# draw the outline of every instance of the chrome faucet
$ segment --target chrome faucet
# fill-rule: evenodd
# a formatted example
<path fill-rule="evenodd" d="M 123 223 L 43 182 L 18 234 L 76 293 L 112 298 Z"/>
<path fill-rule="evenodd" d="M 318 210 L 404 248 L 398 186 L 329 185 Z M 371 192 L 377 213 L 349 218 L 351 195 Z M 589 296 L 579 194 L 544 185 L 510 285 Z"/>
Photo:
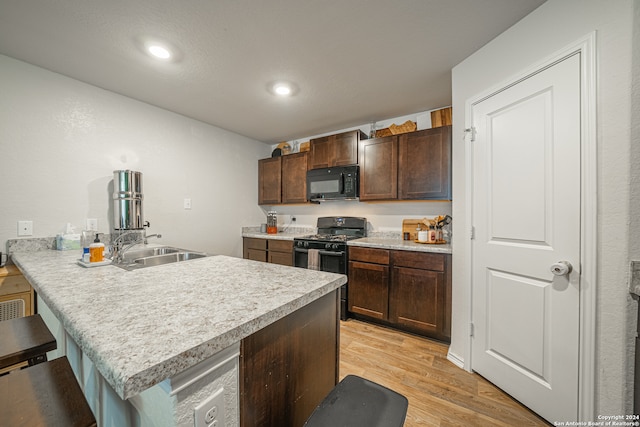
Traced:
<path fill-rule="evenodd" d="M 153 237 L 160 238 L 163 236 L 160 234 L 153 234 L 147 236 L 145 230 L 131 230 L 133 231 L 128 231 L 120 235 L 112 241 L 113 250 L 112 251 L 112 261 L 117 262 L 121 262 L 123 258 L 124 253 L 132 247 L 141 244 L 146 244 L 148 243 L 147 239 Z M 136 234 L 136 238 L 132 242 L 127 244 L 123 246 L 123 238 L 132 234 Z"/>

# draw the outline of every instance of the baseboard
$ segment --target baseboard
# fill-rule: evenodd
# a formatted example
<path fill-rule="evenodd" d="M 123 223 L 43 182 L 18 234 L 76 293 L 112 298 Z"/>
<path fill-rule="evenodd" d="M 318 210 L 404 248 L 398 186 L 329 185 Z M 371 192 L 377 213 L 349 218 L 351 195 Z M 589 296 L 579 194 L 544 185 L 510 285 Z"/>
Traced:
<path fill-rule="evenodd" d="M 457 355 L 453 353 L 449 350 L 447 354 L 447 359 L 455 365 L 459 367 L 461 369 L 465 369 L 464 366 L 464 359 Z"/>

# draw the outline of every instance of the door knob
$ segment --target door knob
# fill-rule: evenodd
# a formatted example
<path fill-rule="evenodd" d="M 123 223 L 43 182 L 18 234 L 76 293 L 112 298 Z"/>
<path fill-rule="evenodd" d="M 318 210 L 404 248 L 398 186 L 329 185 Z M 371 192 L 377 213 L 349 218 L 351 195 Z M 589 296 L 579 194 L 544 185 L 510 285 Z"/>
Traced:
<path fill-rule="evenodd" d="M 557 276 L 561 276 L 569 274 L 572 270 L 572 266 L 569 262 L 565 261 L 560 261 L 551 265 L 550 270 L 553 274 Z"/>

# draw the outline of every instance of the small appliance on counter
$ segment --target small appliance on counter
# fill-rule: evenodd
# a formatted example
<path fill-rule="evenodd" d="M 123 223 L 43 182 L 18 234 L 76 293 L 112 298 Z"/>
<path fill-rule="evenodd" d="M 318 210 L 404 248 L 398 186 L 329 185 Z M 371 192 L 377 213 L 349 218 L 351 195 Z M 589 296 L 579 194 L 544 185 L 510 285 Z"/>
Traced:
<path fill-rule="evenodd" d="M 129 170 L 117 170 L 112 173 L 114 173 L 113 208 L 114 230 L 143 230 L 145 225 L 144 221 L 143 210 L 142 173 Z"/>
<path fill-rule="evenodd" d="M 367 222 L 366 218 L 356 217 L 319 217 L 317 221 L 317 230 L 318 234 L 294 238 L 294 266 L 347 275 L 348 267 L 348 250 L 347 241 L 367 236 L 366 231 Z M 341 287 L 340 294 L 341 312 L 340 316 L 342 320 L 347 320 L 348 300 L 347 283 Z"/>
<path fill-rule="evenodd" d="M 277 215 L 276 211 L 269 211 L 267 214 L 267 221 L 266 230 L 267 234 L 277 234 Z"/>

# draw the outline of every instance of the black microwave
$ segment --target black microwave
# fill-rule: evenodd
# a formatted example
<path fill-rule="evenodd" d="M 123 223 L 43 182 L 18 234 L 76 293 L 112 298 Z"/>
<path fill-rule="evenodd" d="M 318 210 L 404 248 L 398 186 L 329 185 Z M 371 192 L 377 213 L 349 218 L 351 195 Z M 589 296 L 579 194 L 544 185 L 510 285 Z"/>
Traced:
<path fill-rule="evenodd" d="M 314 169 L 307 171 L 307 200 L 317 202 L 328 200 L 357 200 L 359 196 L 359 167 L 356 165 L 341 166 L 326 168 Z"/>

